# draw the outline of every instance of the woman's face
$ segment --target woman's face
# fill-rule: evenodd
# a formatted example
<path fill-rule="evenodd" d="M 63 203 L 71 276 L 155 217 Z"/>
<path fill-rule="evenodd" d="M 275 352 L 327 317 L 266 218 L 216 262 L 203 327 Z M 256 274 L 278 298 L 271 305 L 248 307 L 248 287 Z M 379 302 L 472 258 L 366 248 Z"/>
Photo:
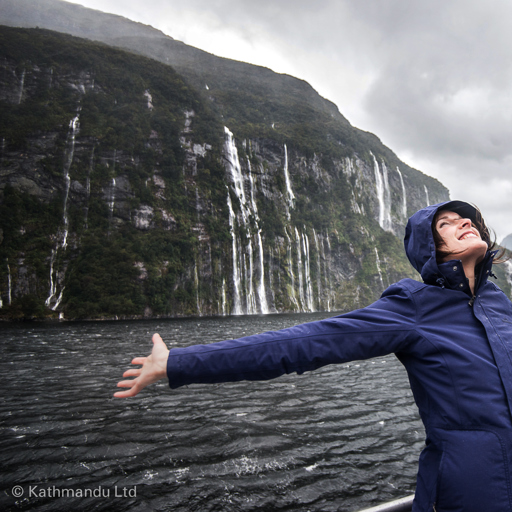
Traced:
<path fill-rule="evenodd" d="M 475 264 L 480 262 L 486 254 L 488 247 L 486 242 L 482 240 L 479 232 L 472 224 L 471 219 L 463 218 L 458 214 L 451 211 L 442 211 L 437 215 L 435 226 L 443 242 L 442 246 L 436 248 L 450 254 L 442 259 L 445 261 L 452 259 L 468 260 L 470 259 L 475 260 Z"/>

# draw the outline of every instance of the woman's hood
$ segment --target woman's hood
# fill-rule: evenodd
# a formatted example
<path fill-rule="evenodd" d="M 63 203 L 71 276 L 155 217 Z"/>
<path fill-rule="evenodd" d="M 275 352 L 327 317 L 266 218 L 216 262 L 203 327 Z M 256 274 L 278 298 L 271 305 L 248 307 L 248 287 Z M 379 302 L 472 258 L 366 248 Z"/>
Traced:
<path fill-rule="evenodd" d="M 440 273 L 436 259 L 436 251 L 432 227 L 433 220 L 438 210 L 449 210 L 460 214 L 462 217 L 471 219 L 473 223 L 477 215 L 477 209 L 468 203 L 461 201 L 448 201 L 441 203 L 428 206 L 418 211 L 410 218 L 406 227 L 406 232 L 404 240 L 405 250 L 408 258 L 412 265 L 421 275 L 424 282 L 429 283 L 435 282 Z"/>

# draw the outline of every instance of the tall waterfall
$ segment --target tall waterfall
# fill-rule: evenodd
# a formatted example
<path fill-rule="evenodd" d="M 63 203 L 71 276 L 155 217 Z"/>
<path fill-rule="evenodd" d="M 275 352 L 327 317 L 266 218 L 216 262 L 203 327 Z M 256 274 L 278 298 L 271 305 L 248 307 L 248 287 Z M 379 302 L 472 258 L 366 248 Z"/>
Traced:
<path fill-rule="evenodd" d="M 69 221 L 67 213 L 67 207 L 71 180 L 70 179 L 69 172 L 73 161 L 75 145 L 76 135 L 79 129 L 79 113 L 70 122 L 69 126 L 70 130 L 68 134 L 67 149 L 66 147 L 64 166 L 65 192 L 63 214 L 64 233 L 63 235 L 62 248 L 66 248 L 67 244 L 67 238 L 69 230 Z"/>
<path fill-rule="evenodd" d="M 257 288 L 259 301 L 260 303 L 261 313 L 266 314 L 270 312 L 266 296 L 266 292 L 264 276 L 264 259 L 263 246 L 261 236 L 261 228 L 257 234 L 258 245 L 259 251 L 259 260 L 260 264 L 259 267 L 260 271 L 259 276 L 259 283 Z"/>
<path fill-rule="evenodd" d="M 12 301 L 12 280 L 11 275 L 10 268 L 9 264 L 7 264 L 8 274 L 8 304 L 11 305 Z"/>
<path fill-rule="evenodd" d="M 402 215 L 406 220 L 407 218 L 407 206 L 406 191 L 402 174 L 397 165 L 397 171 L 399 175 L 401 184 L 402 192 Z"/>
<path fill-rule="evenodd" d="M 263 314 L 267 314 L 270 312 L 266 295 L 264 259 L 263 242 L 262 243 L 261 230 L 258 224 L 260 219 L 259 218 L 255 194 L 254 180 L 252 174 L 251 164 L 249 159 L 247 159 L 248 173 L 250 185 L 250 194 L 252 211 L 257 231 L 256 238 L 256 243 L 258 250 L 258 264 L 259 272 L 257 289 L 257 293 L 259 305 L 259 312 Z"/>
<path fill-rule="evenodd" d="M 54 280 L 54 265 L 55 259 L 56 249 L 52 249 L 50 260 L 50 292 L 48 297 L 45 302 L 45 304 L 48 308 L 50 305 L 51 301 L 54 297 L 56 293 L 56 283 Z"/>
<path fill-rule="evenodd" d="M 241 303 L 241 294 L 240 296 L 241 282 L 240 271 L 238 263 L 238 253 L 235 229 L 235 217 L 229 192 L 228 190 L 227 201 L 229 213 L 229 222 L 232 239 L 232 253 L 233 275 L 233 309 L 232 313 L 235 315 L 239 315 L 243 314 Z"/>
<path fill-rule="evenodd" d="M 287 246 L 287 261 L 288 271 L 290 275 L 291 284 L 290 293 L 290 299 L 296 308 L 295 311 L 301 311 L 301 308 L 297 301 L 295 290 L 295 277 L 293 269 L 292 248 L 291 238 L 288 234 L 286 227 L 285 229 L 285 233 L 288 241 Z"/>
<path fill-rule="evenodd" d="M 313 227 L 313 232 L 315 244 L 316 252 L 317 277 L 317 282 L 318 304 L 321 309 L 322 285 L 321 283 L 322 279 L 322 273 L 320 255 L 320 251 L 318 237 L 316 232 Z"/>
<path fill-rule="evenodd" d="M 270 312 L 267 299 L 267 292 L 265 282 L 265 261 L 263 244 L 255 195 L 255 186 L 249 159 L 247 159 L 248 175 L 247 179 L 250 189 L 250 200 L 247 199 L 245 188 L 246 179 L 243 174 L 233 134 L 229 129 L 225 126 L 225 152 L 228 172 L 232 182 L 233 190 L 240 204 L 240 216 L 247 235 L 246 245 L 240 244 L 242 273 L 239 266 L 233 265 L 233 278 L 235 293 L 235 301 L 233 314 L 254 314 L 259 313 L 266 314 Z M 233 241 L 233 262 L 237 259 L 235 252 L 237 250 L 235 224 L 236 216 L 228 193 L 231 232 Z M 242 287 L 242 274 L 243 276 L 245 305 L 240 294 Z M 256 246 L 258 273 L 255 272 L 255 257 L 254 245 Z"/>
<path fill-rule="evenodd" d="M 430 204 L 430 202 L 428 190 L 426 186 L 427 185 L 424 185 L 424 189 L 426 198 L 426 206 L 429 206 Z"/>
<path fill-rule="evenodd" d="M 288 167 L 288 158 L 287 147 L 285 143 L 284 148 L 285 157 L 284 168 L 284 173 L 287 192 L 288 205 L 290 209 L 294 207 L 295 196 L 292 189 L 291 184 Z M 289 217 L 289 212 L 288 215 Z"/>
<path fill-rule="evenodd" d="M 297 228 L 295 228 L 295 234 L 297 254 L 297 271 L 299 282 L 299 296 L 301 311 L 305 311 L 305 302 L 304 287 L 303 270 L 301 250 L 301 242 Z"/>
<path fill-rule="evenodd" d="M 220 310 L 222 315 L 225 316 L 227 315 L 227 307 L 226 286 L 226 281 L 224 277 L 222 283 L 221 302 L 221 306 Z"/>
<path fill-rule="evenodd" d="M 246 307 L 246 314 L 255 314 L 257 311 L 256 303 L 256 299 L 254 291 L 253 278 L 254 273 L 252 241 L 250 236 L 248 236 L 246 249 L 246 253 L 244 256 L 244 268 Z"/>
<path fill-rule="evenodd" d="M 305 284 L 306 300 L 306 306 L 308 311 L 313 312 L 315 311 L 314 302 L 313 291 L 311 279 L 310 264 L 310 259 L 309 240 L 307 234 L 303 232 L 302 237 L 302 242 L 305 260 L 304 261 Z"/>
<path fill-rule="evenodd" d="M 247 224 L 249 212 L 248 211 L 244 187 L 244 180 L 238 155 L 238 150 L 237 150 L 232 132 L 225 126 L 226 143 L 225 141 L 225 149 L 227 160 L 227 167 L 230 173 L 235 193 L 240 203 L 240 208 L 244 224 Z"/>
<path fill-rule="evenodd" d="M 202 312 L 200 303 L 199 292 L 200 285 L 199 284 L 199 278 L 197 268 L 197 262 L 196 260 L 194 267 L 194 283 L 196 291 L 196 306 L 198 314 L 198 316 L 202 316 Z"/>
<path fill-rule="evenodd" d="M 79 130 L 79 113 L 69 122 L 69 128 L 64 155 L 63 173 L 64 175 L 64 193 L 63 216 L 63 228 L 62 241 L 60 247 L 64 250 L 67 246 L 67 241 L 69 230 L 68 205 L 69 193 L 71 180 L 69 175 L 71 166 L 73 162 L 76 136 Z M 55 268 L 55 264 L 59 246 L 58 241 L 56 247 L 52 250 L 50 258 L 50 287 L 49 294 L 45 302 L 45 305 L 55 311 L 61 303 L 63 297 L 64 287 L 61 288 L 58 298 L 54 300 L 57 293 L 58 278 L 60 276 Z"/>
<path fill-rule="evenodd" d="M 378 203 L 379 201 L 379 224 L 384 230 L 393 232 L 391 217 L 391 196 L 388 179 L 388 173 L 387 168 L 384 162 L 382 162 L 382 175 L 376 158 L 371 152 L 374 162 L 374 169 L 376 184 Z"/>

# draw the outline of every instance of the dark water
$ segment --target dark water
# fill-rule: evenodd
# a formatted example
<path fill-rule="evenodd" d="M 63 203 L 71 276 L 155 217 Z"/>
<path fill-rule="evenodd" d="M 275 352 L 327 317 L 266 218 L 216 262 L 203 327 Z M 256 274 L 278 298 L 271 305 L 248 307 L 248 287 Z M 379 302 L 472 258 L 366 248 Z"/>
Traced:
<path fill-rule="evenodd" d="M 139 397 L 127 400 L 112 399 L 115 386 L 132 357 L 149 353 L 151 333 L 158 331 L 170 346 L 205 343 L 284 327 L 324 317 L 328 314 L 308 314 L 154 321 L 8 326 L 0 326 L 1 444 L 0 510 L 70 511 L 74 510 L 210 512 L 303 511 L 354 511 L 413 493 L 417 461 L 424 436 L 403 369 L 394 356 L 324 368 L 310 374 L 285 376 L 272 381 L 213 385 L 195 385 L 172 391 L 163 383 L 147 389 Z"/>

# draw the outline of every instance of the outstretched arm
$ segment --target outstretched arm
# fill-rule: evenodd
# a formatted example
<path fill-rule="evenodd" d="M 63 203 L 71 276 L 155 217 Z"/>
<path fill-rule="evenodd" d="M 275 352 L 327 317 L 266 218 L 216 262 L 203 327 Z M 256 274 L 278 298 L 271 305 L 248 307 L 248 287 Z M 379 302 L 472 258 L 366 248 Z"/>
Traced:
<path fill-rule="evenodd" d="M 124 380 L 119 382 L 117 386 L 123 388 L 130 388 L 129 390 L 116 392 L 113 397 L 121 398 L 134 397 L 144 388 L 149 385 L 167 377 L 167 362 L 169 351 L 159 334 L 154 334 L 152 338 L 153 347 L 151 354 L 147 357 L 139 357 L 132 360 L 131 364 L 143 366 L 141 368 L 128 370 L 123 374 L 123 377 L 136 377 L 132 380 Z"/>

